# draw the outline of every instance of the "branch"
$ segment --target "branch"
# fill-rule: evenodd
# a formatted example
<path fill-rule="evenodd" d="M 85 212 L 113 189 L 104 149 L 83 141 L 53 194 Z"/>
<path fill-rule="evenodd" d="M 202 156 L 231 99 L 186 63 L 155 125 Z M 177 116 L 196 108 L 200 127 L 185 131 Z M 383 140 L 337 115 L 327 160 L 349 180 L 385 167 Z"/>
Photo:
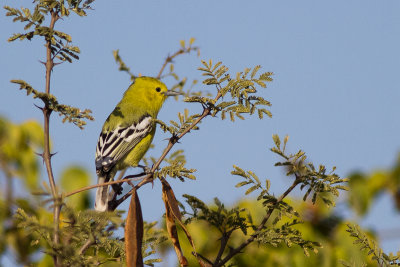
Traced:
<path fill-rule="evenodd" d="M 87 249 L 91 246 L 97 242 L 95 241 L 92 237 L 88 239 L 84 245 L 80 248 L 78 253 L 80 254 L 78 255 L 83 255 Z"/>
<path fill-rule="evenodd" d="M 212 266 L 218 267 L 222 266 L 234 256 L 239 253 L 248 245 L 256 239 L 257 237 L 261 232 L 275 209 L 283 200 L 300 182 L 300 180 L 296 174 L 296 178 L 292 185 L 278 198 L 276 204 L 269 208 L 269 209 L 260 224 L 257 228 L 256 232 L 249 238 L 240 245 L 234 249 L 232 249 L 224 259 L 217 263 Z"/>
<path fill-rule="evenodd" d="M 199 48 L 190 46 L 187 48 L 184 47 L 175 52 L 174 54 L 170 56 L 168 55 L 163 64 L 157 76 L 155 77 L 158 79 L 160 79 L 165 68 L 168 64 L 172 62 L 174 58 L 182 54 L 186 53 L 190 53 L 190 51 L 195 50 L 196 50 Z"/>
<path fill-rule="evenodd" d="M 53 241 L 56 246 L 59 242 L 59 218 L 61 206 L 58 199 L 58 194 L 53 173 L 52 168 L 51 160 L 50 143 L 50 135 L 49 126 L 50 116 L 52 111 L 46 104 L 45 107 L 42 109 L 44 117 L 44 151 L 42 155 L 46 168 L 54 202 L 53 216 L 54 224 L 54 232 Z M 46 67 L 46 75 L 45 92 L 50 95 L 50 86 L 51 74 L 54 64 L 51 54 L 51 40 L 46 38 L 46 46 L 47 60 L 45 65 Z M 49 27 L 50 30 L 53 30 L 56 22 L 59 18 L 58 13 L 51 9 L 51 19 Z M 54 264 L 56 267 L 61 265 L 58 258 L 55 254 L 53 257 Z"/>
<path fill-rule="evenodd" d="M 202 255 L 201 254 L 192 252 L 192 255 L 196 257 L 196 256 L 200 257 L 203 261 L 206 261 L 202 263 L 204 265 L 201 267 L 206 267 L 210 266 L 210 267 L 212 266 L 212 262 L 208 259 Z"/>
<path fill-rule="evenodd" d="M 226 233 L 224 232 L 221 238 L 221 243 L 219 251 L 216 258 L 214 262 L 214 265 L 218 263 L 221 259 L 223 253 L 225 249 L 229 239 L 233 231 L 232 229 L 231 231 L 230 231 Z"/>
<path fill-rule="evenodd" d="M 69 197 L 78 193 L 102 186 L 106 186 L 110 185 L 123 183 L 128 181 L 132 181 L 144 179 L 147 176 L 143 176 L 146 174 L 144 173 L 139 173 L 141 174 L 127 176 L 122 179 L 120 179 L 113 181 L 100 184 L 99 184 L 88 186 L 75 190 L 64 195 L 64 197 Z M 141 176 L 140 177 L 140 178 L 137 177 Z"/>

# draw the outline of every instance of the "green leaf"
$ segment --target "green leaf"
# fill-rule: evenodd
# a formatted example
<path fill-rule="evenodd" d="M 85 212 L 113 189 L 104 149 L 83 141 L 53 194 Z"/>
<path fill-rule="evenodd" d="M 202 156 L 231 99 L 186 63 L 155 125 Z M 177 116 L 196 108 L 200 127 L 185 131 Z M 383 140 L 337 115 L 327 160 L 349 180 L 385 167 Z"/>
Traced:
<path fill-rule="evenodd" d="M 244 181 L 242 182 L 241 182 L 235 185 L 236 189 L 237 188 L 253 183 L 249 181 Z"/>
<path fill-rule="evenodd" d="M 266 179 L 266 190 L 269 191 L 271 183 L 270 184 L 270 180 Z"/>
<path fill-rule="evenodd" d="M 250 171 L 247 172 L 254 178 L 254 179 L 259 185 L 260 183 L 260 181 L 258 177 L 254 172 Z"/>
<path fill-rule="evenodd" d="M 261 67 L 262 66 L 258 65 L 254 67 L 252 72 L 251 73 L 251 79 L 253 79 L 254 78 L 256 74 L 259 70 Z"/>
<path fill-rule="evenodd" d="M 273 140 L 277 148 L 280 149 L 280 139 L 278 135 L 277 134 L 273 134 Z"/>
<path fill-rule="evenodd" d="M 258 185 L 257 185 L 250 187 L 247 191 L 246 189 L 245 195 L 248 195 L 249 194 L 258 188 Z"/>

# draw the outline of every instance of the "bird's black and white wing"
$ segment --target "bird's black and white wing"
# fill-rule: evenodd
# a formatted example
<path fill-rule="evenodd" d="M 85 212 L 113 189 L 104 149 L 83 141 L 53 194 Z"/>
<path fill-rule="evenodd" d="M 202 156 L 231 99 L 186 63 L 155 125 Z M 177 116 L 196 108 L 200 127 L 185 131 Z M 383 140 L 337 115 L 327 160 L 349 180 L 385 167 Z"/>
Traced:
<path fill-rule="evenodd" d="M 112 131 L 101 132 L 97 145 L 95 162 L 97 173 L 104 172 L 108 172 L 116 163 L 130 152 L 148 133 L 150 133 L 153 127 L 152 117 L 147 114 L 140 118 L 138 122 L 128 126 L 119 126 Z"/>

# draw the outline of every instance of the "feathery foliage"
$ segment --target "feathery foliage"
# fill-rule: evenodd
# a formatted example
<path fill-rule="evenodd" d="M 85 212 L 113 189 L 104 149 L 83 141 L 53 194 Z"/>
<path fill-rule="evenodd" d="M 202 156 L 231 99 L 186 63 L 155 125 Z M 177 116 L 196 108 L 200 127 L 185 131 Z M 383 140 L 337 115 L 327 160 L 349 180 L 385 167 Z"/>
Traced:
<path fill-rule="evenodd" d="M 211 78 L 206 78 L 203 82 L 203 84 L 217 87 L 217 97 L 214 99 L 207 97 L 198 96 L 186 97 L 184 101 L 193 103 L 201 103 L 202 105 L 211 109 L 211 115 L 214 116 L 221 112 L 221 118 L 225 120 L 226 114 L 229 114 L 231 120 L 234 121 L 236 117 L 244 120 L 243 114 L 253 115 L 256 111 L 261 120 L 266 113 L 269 117 L 272 117 L 271 112 L 264 107 L 267 106 L 271 106 L 270 102 L 264 99 L 263 97 L 255 95 L 257 92 L 257 87 L 266 88 L 266 82 L 271 82 L 273 73 L 271 72 L 267 72 L 260 74 L 257 78 L 256 76 L 261 66 L 257 66 L 252 69 L 247 68 L 242 72 L 238 72 L 233 78 L 228 72 L 229 69 L 220 62 L 213 65 L 212 59 L 208 61 L 210 62 L 202 61 L 203 67 L 197 68 L 203 72 L 202 75 Z M 228 97 L 229 96 L 228 100 L 216 102 L 221 98 Z"/>
<path fill-rule="evenodd" d="M 363 250 L 367 251 L 369 256 L 380 266 L 384 267 L 389 266 L 400 266 L 400 250 L 395 257 L 392 252 L 388 255 L 377 245 L 375 241 L 371 239 L 368 235 L 363 232 L 358 225 L 347 224 L 348 229 L 346 231 L 351 234 L 349 235 L 355 238 L 354 244 L 356 244 Z M 347 262 L 343 261 L 343 265 L 348 267 L 352 266 Z"/>
<path fill-rule="evenodd" d="M 62 122 L 67 121 L 74 124 L 80 128 L 83 129 L 86 124 L 85 119 L 93 121 L 95 119 L 91 115 L 91 109 L 86 109 L 82 111 L 81 109 L 58 103 L 58 101 L 54 95 L 47 93 L 40 92 L 36 90 L 29 84 L 22 80 L 11 80 L 12 83 L 20 84 L 20 90 L 24 89 L 27 91 L 27 95 L 33 94 L 33 98 L 37 98 L 41 99 L 46 106 L 51 110 L 55 112 L 59 113 L 60 116 L 64 116 Z"/>
<path fill-rule="evenodd" d="M 305 187 L 307 190 L 303 198 L 304 202 L 312 193 L 312 203 L 316 202 L 317 197 L 321 198 L 326 205 L 334 205 L 334 202 L 323 193 L 328 193 L 338 197 L 339 195 L 339 190 L 347 190 L 348 188 L 342 184 L 348 182 L 347 178 L 342 179 L 338 175 L 334 173 L 336 167 L 332 168 L 331 172 L 327 173 L 325 165 L 319 165 L 318 169 L 315 168 L 314 164 L 310 162 L 306 162 L 307 157 L 304 152 L 300 150 L 295 154 L 285 154 L 286 145 L 288 140 L 288 135 L 284 139 L 283 145 L 281 148 L 281 142 L 278 135 L 274 135 L 273 138 L 276 146 L 270 150 L 282 157 L 284 161 L 275 163 L 275 166 L 285 166 L 287 170 L 286 176 L 295 175 L 297 183 L 301 184 L 301 189 L 302 191 Z"/>
<path fill-rule="evenodd" d="M 186 202 L 192 209 L 192 213 L 185 210 L 183 214 L 187 216 L 185 223 L 191 223 L 195 221 L 202 221 L 217 229 L 220 235 L 214 240 L 222 240 L 217 255 L 210 256 L 202 255 L 212 266 L 224 266 L 236 255 L 252 242 L 257 242 L 261 245 L 270 245 L 275 247 L 285 244 L 289 247 L 297 245 L 303 249 L 305 255 L 309 256 L 310 250 L 316 253 L 321 246 L 319 242 L 304 239 L 302 232 L 297 229 L 298 224 L 302 224 L 299 213 L 283 199 L 299 184 L 301 189 L 308 185 L 309 190 L 316 192 L 312 202 L 316 202 L 318 196 L 327 204 L 333 205 L 334 201 L 331 197 L 328 203 L 326 198 L 338 195 L 338 190 L 343 188 L 338 185 L 347 181 L 332 173 L 326 176 L 322 171 L 317 173 L 310 167 L 312 163 L 305 163 L 305 154 L 301 151 L 295 154 L 286 154 L 285 149 L 289 137 L 285 137 L 283 147 L 281 147 L 279 136 L 273 135 L 275 147 L 270 150 L 284 158 L 286 162 L 279 162 L 274 166 L 286 166 L 288 170 L 287 175 L 295 177 L 293 183 L 280 197 L 275 197 L 270 191 L 270 181 L 261 182 L 260 178 L 252 171 L 246 171 L 235 165 L 231 174 L 245 180 L 238 183 L 236 187 L 249 187 L 244 194 L 248 195 L 254 191 L 258 193 L 257 201 L 261 203 L 265 210 L 261 222 L 256 222 L 247 210 L 238 206 L 227 210 L 217 197 L 214 201 L 215 207 L 210 207 L 194 196 L 184 195 Z M 240 245 L 232 243 L 238 229 L 244 237 L 244 241 Z M 324 190 L 319 189 L 324 184 Z M 325 195 L 320 197 L 322 191 Z M 306 196 L 303 200 L 307 200 Z"/>

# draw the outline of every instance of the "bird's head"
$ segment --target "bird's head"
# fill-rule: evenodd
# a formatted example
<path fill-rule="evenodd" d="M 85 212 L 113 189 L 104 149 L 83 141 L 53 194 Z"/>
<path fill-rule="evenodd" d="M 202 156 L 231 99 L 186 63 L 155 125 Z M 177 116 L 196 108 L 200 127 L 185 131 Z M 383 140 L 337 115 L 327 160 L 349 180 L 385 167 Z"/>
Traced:
<path fill-rule="evenodd" d="M 134 101 L 136 105 L 144 106 L 149 109 L 153 109 L 157 113 L 168 96 L 175 96 L 181 94 L 179 93 L 168 89 L 166 85 L 158 79 L 150 77 L 137 77 L 134 82 L 129 88 L 126 93 L 128 97 Z"/>

